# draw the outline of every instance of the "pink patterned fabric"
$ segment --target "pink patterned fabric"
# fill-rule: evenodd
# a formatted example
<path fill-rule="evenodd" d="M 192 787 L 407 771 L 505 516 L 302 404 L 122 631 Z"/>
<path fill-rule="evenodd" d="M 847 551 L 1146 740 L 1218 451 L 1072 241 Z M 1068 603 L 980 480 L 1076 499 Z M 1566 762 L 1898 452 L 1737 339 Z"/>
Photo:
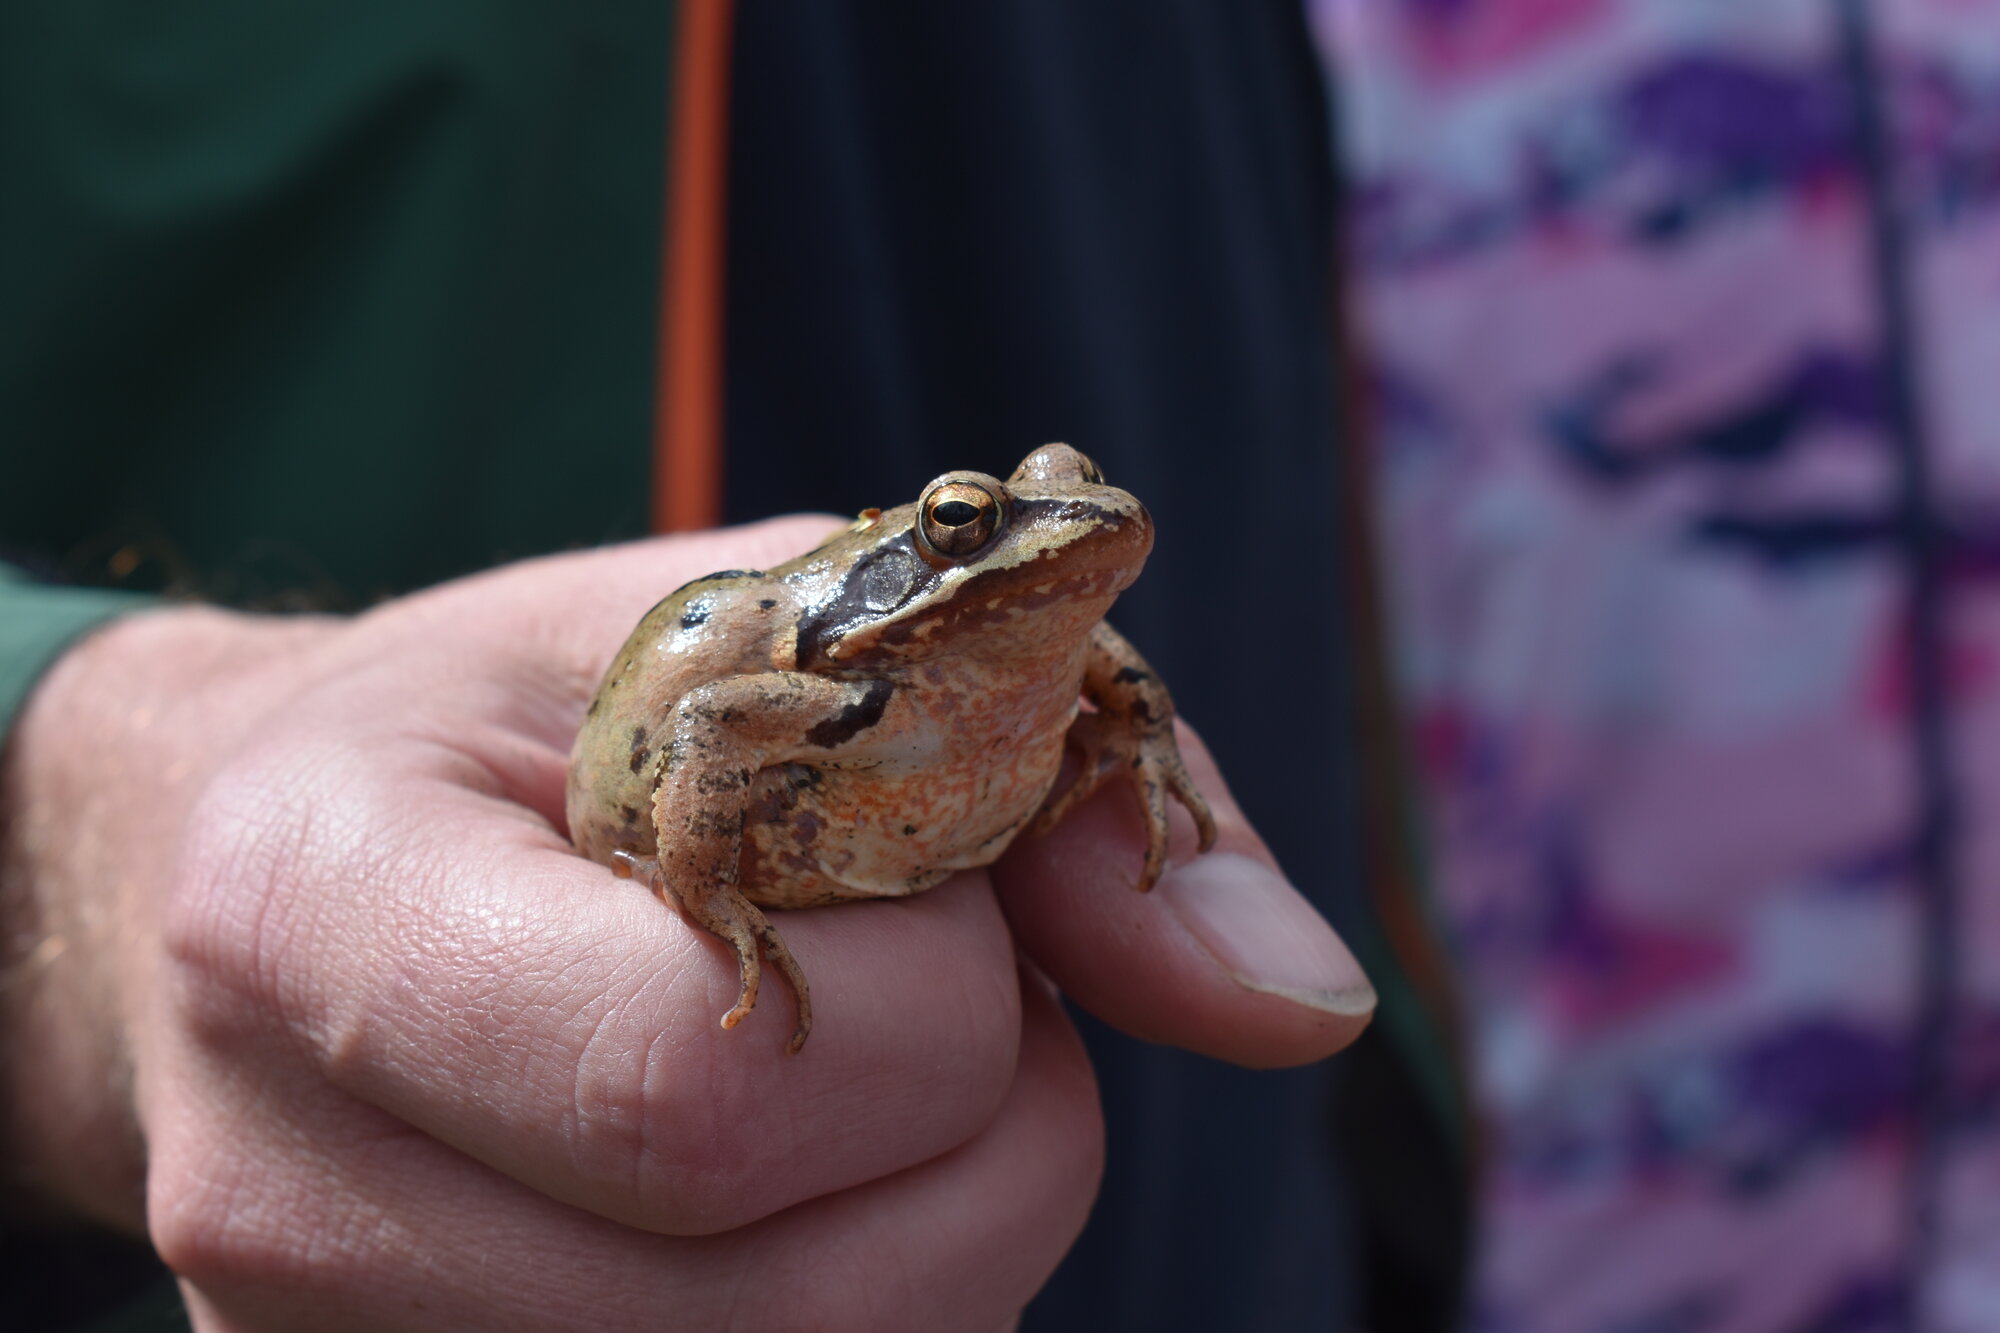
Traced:
<path fill-rule="evenodd" d="M 1379 425 L 1381 502 L 1402 682 L 1424 779 L 1439 910 L 1460 970 L 1486 1161 L 1475 1326 L 1510 1333 L 2000 1330 L 2000 0 L 1314 0 L 1312 12 L 1338 92 L 1340 148 L 1351 187 L 1354 294 Z M 1948 764 L 1920 764 L 1910 612 L 1918 531 L 1938 543 Z M 1926 1010 L 1923 932 L 1937 900 L 1922 831 L 1952 805 L 1961 914 L 1949 1025 Z M 1889 124 L 1885 151 L 1871 156 L 1860 126 L 1871 98 Z M 1913 511 L 1901 499 L 1912 456 L 1928 467 L 1930 486 Z M 1906 221 L 1899 247 L 1872 212 L 1887 197 Z M 1945 1039 L 1941 1084 L 1927 1079 L 1926 1041 Z M 1913 412 L 1898 407 L 1898 371 L 1911 372 Z"/>

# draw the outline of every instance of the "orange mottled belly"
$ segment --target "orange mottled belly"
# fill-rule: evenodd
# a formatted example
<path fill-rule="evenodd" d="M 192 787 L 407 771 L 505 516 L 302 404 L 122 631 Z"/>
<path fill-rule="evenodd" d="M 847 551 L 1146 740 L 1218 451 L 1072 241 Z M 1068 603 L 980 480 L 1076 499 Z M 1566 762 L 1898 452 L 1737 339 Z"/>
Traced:
<path fill-rule="evenodd" d="M 965 760 L 906 775 L 892 775 L 882 766 L 847 770 L 790 764 L 759 773 L 746 819 L 740 886 L 748 899 L 764 907 L 793 908 L 863 898 L 902 896 L 931 887 L 954 871 L 992 863 L 1040 808 L 1060 766 L 1064 745 L 1063 732 L 968 756 Z"/>

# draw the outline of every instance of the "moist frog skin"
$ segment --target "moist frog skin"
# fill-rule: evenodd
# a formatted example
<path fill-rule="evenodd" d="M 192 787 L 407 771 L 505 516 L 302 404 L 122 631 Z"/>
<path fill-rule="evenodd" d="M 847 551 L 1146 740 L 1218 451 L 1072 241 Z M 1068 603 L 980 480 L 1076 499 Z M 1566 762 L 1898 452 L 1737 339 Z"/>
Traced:
<path fill-rule="evenodd" d="M 998 857 L 1025 827 L 1047 828 L 1111 777 L 1122 775 L 1139 798 L 1149 840 L 1135 886 L 1149 890 L 1166 865 L 1169 795 L 1193 814 L 1204 852 L 1214 843 L 1214 823 L 1174 744 L 1172 698 L 1143 658 L 1102 619 L 1115 598 L 1137 578 L 1154 539 L 1148 512 L 1076 449 L 1053 443 L 1033 452 L 1006 482 L 975 472 L 947 472 L 914 503 L 865 515 L 816 549 L 768 571 L 724 570 L 679 587 L 644 616 L 607 671 L 574 747 L 565 804 L 572 837 L 582 854 L 646 882 L 738 953 L 741 995 L 720 1022 L 732 1028 L 757 1004 L 763 955 L 788 979 L 797 1001 L 796 1053 L 813 1025 L 809 983 L 764 910 L 910 895 Z M 1069 747 L 1081 758 L 1075 783 L 1049 799 Z"/>

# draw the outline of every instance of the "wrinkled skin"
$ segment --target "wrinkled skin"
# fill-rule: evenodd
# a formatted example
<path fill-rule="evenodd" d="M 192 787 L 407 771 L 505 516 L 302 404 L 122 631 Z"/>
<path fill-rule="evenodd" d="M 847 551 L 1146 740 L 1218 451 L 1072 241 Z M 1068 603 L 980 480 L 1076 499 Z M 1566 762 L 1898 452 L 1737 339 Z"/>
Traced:
<path fill-rule="evenodd" d="M 1043 977 L 1118 1027 L 1248 1064 L 1291 1064 L 1327 1056 L 1366 1023 L 1367 986 L 1334 936 L 1279 877 L 1189 732 L 1190 769 L 1219 820 L 1218 851 L 1170 870 L 1150 897 L 1129 890 L 1145 838 L 1129 794 L 1108 790 L 997 863 L 907 901 L 816 908 L 787 916 L 786 937 L 843 1015 L 794 1060 L 777 1054 L 786 1016 L 759 1010 L 744 1022 L 767 1040 L 716 1040 L 715 1017 L 738 990 L 735 958 L 633 882 L 576 855 L 560 828 L 567 754 L 606 650 L 664 588 L 718 567 L 765 567 L 815 543 L 828 520 L 796 520 L 522 564 L 392 603 L 356 620 L 265 620 L 185 607 L 128 618 L 71 650 L 30 697 L 0 771 L 14 983 L 0 995 L 8 1170 L 54 1210 L 149 1234 L 180 1277 L 198 1330 L 994 1329 L 1007 1326 L 1056 1263 L 1089 1209 L 1103 1146 L 1089 1065 Z M 1177 862 L 1193 831 L 1176 817 Z"/>

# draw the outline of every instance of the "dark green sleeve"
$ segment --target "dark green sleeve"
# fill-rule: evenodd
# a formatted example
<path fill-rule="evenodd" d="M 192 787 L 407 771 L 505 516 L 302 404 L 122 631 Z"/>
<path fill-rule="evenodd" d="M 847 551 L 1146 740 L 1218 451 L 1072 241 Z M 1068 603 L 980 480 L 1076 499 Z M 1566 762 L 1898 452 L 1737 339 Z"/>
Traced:
<path fill-rule="evenodd" d="M 0 565 L 0 738 L 4 738 L 22 703 L 39 677 L 68 645 L 107 619 L 149 603 L 149 598 L 124 592 L 52 587 L 35 584 L 11 566 Z"/>
<path fill-rule="evenodd" d="M 65 582 L 165 589 L 240 606 L 348 608 L 500 561 L 644 532 L 674 5 L 648 0 L 566 5 L 390 0 L 113 0 L 107 3 L 0 5 L 0 514 L 0 559 L 62 571 Z"/>
<path fill-rule="evenodd" d="M 95 626 L 146 599 L 69 585 L 114 584 L 260 609 L 347 608 L 507 559 L 643 533 L 646 519 L 669 97 L 677 7 L 673 0 L 601 0 L 573 5 L 451 0 L 90 0 L 0 5 L 0 740 L 47 665 Z M 52 1238 L 0 1231 L 0 1327 L 69 1328 L 126 1297 L 116 1241 L 87 1236 L 71 1262 L 50 1262 Z M 150 1298 L 90 1326 L 92 1333 L 186 1327 L 170 1275 L 158 1269 Z M 23 570 L 56 574 L 65 586 L 39 586 Z"/>

